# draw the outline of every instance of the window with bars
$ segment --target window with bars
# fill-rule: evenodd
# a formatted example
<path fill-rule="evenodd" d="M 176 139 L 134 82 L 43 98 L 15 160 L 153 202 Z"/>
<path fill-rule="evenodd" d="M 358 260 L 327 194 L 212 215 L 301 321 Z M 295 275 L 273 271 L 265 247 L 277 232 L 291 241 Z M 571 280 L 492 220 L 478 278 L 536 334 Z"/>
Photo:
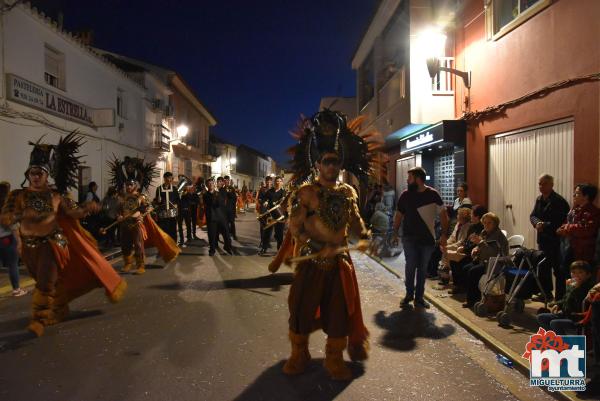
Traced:
<path fill-rule="evenodd" d="M 448 205 L 454 204 L 455 193 L 454 172 L 455 170 L 454 157 L 453 153 L 448 153 L 434 158 L 434 186 L 438 191 L 444 203 Z"/>
<path fill-rule="evenodd" d="M 64 90 L 66 89 L 65 68 L 65 59 L 64 54 L 45 44 L 45 60 L 44 81 L 49 85 Z"/>

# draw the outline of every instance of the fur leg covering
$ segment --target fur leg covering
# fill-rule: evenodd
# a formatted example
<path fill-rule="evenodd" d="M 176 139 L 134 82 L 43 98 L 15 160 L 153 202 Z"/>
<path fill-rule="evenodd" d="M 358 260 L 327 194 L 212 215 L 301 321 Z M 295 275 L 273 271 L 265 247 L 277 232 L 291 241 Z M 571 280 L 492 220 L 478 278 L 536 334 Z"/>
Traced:
<path fill-rule="evenodd" d="M 295 375 L 303 373 L 311 359 L 311 356 L 308 349 L 308 335 L 297 334 L 291 331 L 290 330 L 289 335 L 292 348 L 291 355 L 289 359 L 286 362 L 283 368 L 283 372 L 288 375 Z"/>
<path fill-rule="evenodd" d="M 124 264 L 125 263 L 122 269 L 123 272 L 129 272 L 133 266 L 133 254 L 129 254 L 131 255 L 125 255 L 123 256 L 124 260 Z"/>
<path fill-rule="evenodd" d="M 368 339 L 359 344 L 353 344 L 349 343 L 347 351 L 349 356 L 352 361 L 363 361 L 368 359 L 369 344 Z"/>
<path fill-rule="evenodd" d="M 347 381 L 352 379 L 352 373 L 346 364 L 343 359 L 343 351 L 345 350 L 347 343 L 347 337 L 342 337 L 336 338 L 328 337 L 326 345 L 326 357 L 324 362 L 324 366 L 333 380 Z"/>

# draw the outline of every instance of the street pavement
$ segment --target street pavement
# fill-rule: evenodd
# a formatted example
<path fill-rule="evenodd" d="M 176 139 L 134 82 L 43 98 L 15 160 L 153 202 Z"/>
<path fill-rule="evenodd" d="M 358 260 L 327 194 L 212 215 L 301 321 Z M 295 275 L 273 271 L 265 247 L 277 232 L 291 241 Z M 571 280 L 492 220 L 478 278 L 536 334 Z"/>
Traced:
<path fill-rule="evenodd" d="M 154 256 L 148 256 L 147 274 L 140 276 L 127 275 L 129 290 L 121 304 L 109 304 L 100 289 L 71 302 L 71 316 L 67 321 L 47 329 L 43 337 L 35 339 L 23 330 L 27 326 L 31 297 L 5 298 L 0 301 L 0 400 L 309 400 L 548 400 L 552 398 L 541 390 L 529 387 L 527 377 L 498 363 L 494 353 L 436 308 L 399 311 L 398 304 L 403 292 L 402 283 L 375 261 L 363 255 L 354 255 L 366 324 L 371 333 L 371 352 L 369 361 L 350 365 L 355 377 L 349 382 L 331 382 L 322 367 L 325 338 L 322 332 L 313 333 L 310 346 L 313 361 L 304 375 L 288 378 L 280 370 L 289 353 L 286 300 L 293 276 L 290 268 L 284 266 L 273 276 L 266 270 L 270 258 L 257 255 L 258 225 L 252 213 L 238 219 L 239 241 L 234 242 L 239 254 L 232 257 L 221 253 L 209 258 L 205 232 L 198 230 L 201 239 L 186 247 L 179 258 L 166 266 Z M 123 263 L 117 258 L 114 265 L 119 268 Z"/>

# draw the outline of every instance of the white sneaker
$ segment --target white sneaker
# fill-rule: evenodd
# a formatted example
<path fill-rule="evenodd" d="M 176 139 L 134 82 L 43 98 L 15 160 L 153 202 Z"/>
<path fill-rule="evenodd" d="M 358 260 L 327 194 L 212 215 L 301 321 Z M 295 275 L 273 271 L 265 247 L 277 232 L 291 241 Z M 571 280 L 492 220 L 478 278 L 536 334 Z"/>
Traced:
<path fill-rule="evenodd" d="M 15 297 L 20 297 L 26 295 L 28 293 L 27 291 L 20 288 L 18 288 L 12 291 L 12 296 Z"/>

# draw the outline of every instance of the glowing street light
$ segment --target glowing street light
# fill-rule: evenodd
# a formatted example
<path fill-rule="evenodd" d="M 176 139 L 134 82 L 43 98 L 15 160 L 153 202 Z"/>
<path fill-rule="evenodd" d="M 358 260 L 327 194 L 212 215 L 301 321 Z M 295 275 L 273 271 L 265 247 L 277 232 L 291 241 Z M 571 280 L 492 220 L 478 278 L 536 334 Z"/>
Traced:
<path fill-rule="evenodd" d="M 182 138 L 186 136 L 188 133 L 189 129 L 187 125 L 183 124 L 180 124 L 182 125 L 177 126 L 176 131 L 178 135 L 178 137 Z"/>
<path fill-rule="evenodd" d="M 444 56 L 447 36 L 439 29 L 433 28 L 429 28 L 422 32 L 419 37 L 420 46 L 423 50 L 426 58 L 426 62 L 429 74 L 432 79 L 441 71 L 449 72 L 462 78 L 466 88 L 470 88 L 471 84 L 471 76 L 470 72 L 463 71 L 452 68 L 440 66 L 439 58 Z"/>
<path fill-rule="evenodd" d="M 230 164 L 235 165 L 237 163 L 237 159 L 234 157 L 235 158 L 230 158 Z"/>

